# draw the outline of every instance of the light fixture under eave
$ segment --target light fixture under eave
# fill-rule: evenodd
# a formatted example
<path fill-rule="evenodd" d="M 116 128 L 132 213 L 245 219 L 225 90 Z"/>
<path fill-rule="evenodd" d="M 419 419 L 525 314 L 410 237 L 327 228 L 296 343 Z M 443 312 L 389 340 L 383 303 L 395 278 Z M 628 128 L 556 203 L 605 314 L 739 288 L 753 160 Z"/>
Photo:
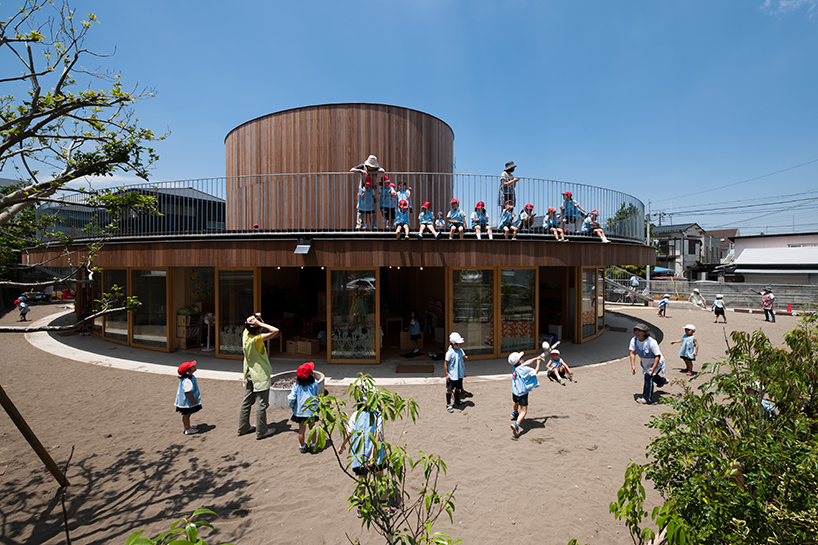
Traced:
<path fill-rule="evenodd" d="M 297 245 L 294 252 L 296 254 L 308 254 L 311 246 L 311 243 L 310 239 L 298 239 Z"/>

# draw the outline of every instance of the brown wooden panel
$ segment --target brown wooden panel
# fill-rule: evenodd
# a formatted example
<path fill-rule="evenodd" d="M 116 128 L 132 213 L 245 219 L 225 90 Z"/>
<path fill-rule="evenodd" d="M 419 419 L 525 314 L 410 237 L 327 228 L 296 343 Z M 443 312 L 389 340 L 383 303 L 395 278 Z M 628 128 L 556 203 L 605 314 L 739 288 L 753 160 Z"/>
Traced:
<path fill-rule="evenodd" d="M 261 236 L 236 240 L 211 239 L 194 241 L 189 239 L 170 242 L 108 243 L 103 248 L 93 264 L 102 268 L 127 267 L 168 267 L 205 266 L 226 267 L 321 266 L 354 267 L 391 266 L 421 267 L 451 266 L 462 267 L 491 267 L 501 264 L 510 268 L 538 266 L 569 266 L 646 265 L 655 263 L 655 250 L 649 246 L 571 242 L 563 245 L 555 241 L 455 240 L 416 240 L 366 239 L 315 239 L 307 256 L 293 254 L 296 244 L 296 239 L 267 239 Z M 45 259 L 57 258 L 60 252 L 56 250 L 48 250 Z M 67 266 L 65 259 L 56 259 L 53 266 Z"/>

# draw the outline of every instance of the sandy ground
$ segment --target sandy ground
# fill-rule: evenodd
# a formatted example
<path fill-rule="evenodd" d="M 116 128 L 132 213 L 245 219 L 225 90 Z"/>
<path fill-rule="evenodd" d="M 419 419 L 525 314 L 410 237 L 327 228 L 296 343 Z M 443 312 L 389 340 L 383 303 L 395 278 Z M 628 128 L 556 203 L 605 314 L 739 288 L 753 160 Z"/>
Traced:
<path fill-rule="evenodd" d="M 58 464 L 63 467 L 74 449 L 67 475 L 72 483 L 65 498 L 73 544 L 123 543 L 132 530 L 147 528 L 152 536 L 166 530 L 174 519 L 206 506 L 220 514 L 215 530 L 202 536 L 210 543 L 264 544 L 345 543 L 347 535 L 364 543 L 383 543 L 374 532 L 362 529 L 359 520 L 345 509 L 344 499 L 352 492 L 352 482 L 340 471 L 331 451 L 300 455 L 289 410 L 271 409 L 268 416 L 278 433 L 260 442 L 253 436 L 236 437 L 236 420 L 243 389 L 241 382 L 199 379 L 204 409 L 192 418 L 203 434 L 186 437 L 172 405 L 178 382 L 175 377 L 101 367 L 53 356 L 31 346 L 20 333 L 3 335 L 0 383 Z M 442 491 L 457 487 L 454 522 L 444 519 L 435 527 L 469 543 L 565 543 L 572 538 L 595 544 L 631 544 L 625 525 L 614 520 L 607 507 L 615 499 L 628 460 L 643 461 L 652 431 L 644 426 L 663 406 L 634 403 L 642 388 L 641 376 L 633 376 L 627 358 L 607 364 L 576 369 L 577 383 L 560 386 L 541 377 L 541 387 L 533 391 L 524 435 L 514 440 L 510 430 L 510 379 L 466 379 L 467 388 L 475 394 L 466 409 L 447 414 L 442 384 L 393 387 L 419 401 L 420 421 L 386 429 L 390 440 L 440 455 L 448 465 L 448 475 L 441 483 Z M 66 542 L 55 482 L 4 411 L 0 415 L 0 544 L 54 544 Z M 620 311 L 648 322 L 665 334 L 661 346 L 668 360 L 668 378 L 688 381 L 671 340 L 681 338 L 686 322 L 697 324 L 701 362 L 724 355 L 726 332 L 761 328 L 778 343 L 798 319 L 780 316 L 776 325 L 763 322 L 763 314 L 728 313 L 728 325 L 714 324 L 712 313 L 671 308 L 666 319 L 657 318 L 655 310 L 640 307 Z M 595 342 L 626 347 L 631 333 L 607 331 Z M 658 398 L 681 390 L 677 381 L 656 392 Z M 18 315 L 14 311 L 0 320 L 10 326 Z M 328 387 L 332 395 L 342 395 L 343 387 Z M 649 500 L 659 502 L 659 494 L 649 489 Z"/>

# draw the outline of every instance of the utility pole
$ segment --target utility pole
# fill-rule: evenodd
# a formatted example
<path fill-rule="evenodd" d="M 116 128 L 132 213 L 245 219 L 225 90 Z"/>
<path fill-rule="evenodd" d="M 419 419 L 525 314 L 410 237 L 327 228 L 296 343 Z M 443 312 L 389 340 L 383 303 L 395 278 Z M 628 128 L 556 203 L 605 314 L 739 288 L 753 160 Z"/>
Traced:
<path fill-rule="evenodd" d="M 650 228 L 651 206 L 651 202 L 649 199 L 648 206 L 648 213 L 646 217 L 646 241 L 648 246 L 652 248 L 650 237 Z M 646 287 L 648 291 L 648 294 L 650 294 L 650 272 L 651 266 L 647 264 L 646 271 Z"/>

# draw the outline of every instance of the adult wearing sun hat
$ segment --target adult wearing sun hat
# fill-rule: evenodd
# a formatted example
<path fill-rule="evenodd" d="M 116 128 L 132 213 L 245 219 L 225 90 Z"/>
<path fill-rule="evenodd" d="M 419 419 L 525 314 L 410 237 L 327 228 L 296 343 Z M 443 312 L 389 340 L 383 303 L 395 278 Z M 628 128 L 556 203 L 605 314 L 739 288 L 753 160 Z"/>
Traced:
<path fill-rule="evenodd" d="M 652 400 L 653 387 L 654 383 L 660 387 L 665 385 L 668 381 L 659 374 L 665 370 L 665 360 L 656 340 L 650 336 L 650 332 L 647 324 L 639 323 L 633 327 L 634 336 L 631 340 L 629 348 L 632 374 L 636 375 L 636 359 L 639 358 L 643 375 L 644 383 L 642 396 L 636 400 L 641 404 L 650 404 Z"/>
<path fill-rule="evenodd" d="M 266 411 L 269 406 L 269 390 L 271 386 L 272 369 L 264 342 L 279 334 L 279 330 L 263 321 L 259 313 L 246 318 L 242 340 L 244 356 L 243 365 L 243 379 L 245 383 L 245 394 L 241 404 L 238 425 L 238 436 L 256 432 L 256 439 L 262 439 L 273 434 L 274 430 L 267 427 Z M 256 404 L 256 427 L 250 426 L 249 421 L 251 407 Z"/>
<path fill-rule="evenodd" d="M 703 310 L 707 311 L 707 305 L 706 300 L 700 293 L 699 288 L 695 288 L 687 300 L 692 303 Z"/>
<path fill-rule="evenodd" d="M 364 187 L 368 180 L 372 188 L 379 187 L 379 178 L 386 172 L 379 164 L 376 155 L 370 155 L 365 162 L 350 169 L 350 172 L 355 172 L 360 174 L 358 182 L 358 190 Z M 360 210 L 356 216 L 356 229 L 361 229 L 363 225 L 363 218 Z"/>
<path fill-rule="evenodd" d="M 515 190 L 517 182 L 521 179 L 518 177 L 514 177 L 513 173 L 516 168 L 516 164 L 512 161 L 510 161 L 505 164 L 505 168 L 501 175 L 498 199 L 498 206 L 503 209 L 507 201 L 511 201 L 513 206 L 516 201 L 516 192 Z"/>

